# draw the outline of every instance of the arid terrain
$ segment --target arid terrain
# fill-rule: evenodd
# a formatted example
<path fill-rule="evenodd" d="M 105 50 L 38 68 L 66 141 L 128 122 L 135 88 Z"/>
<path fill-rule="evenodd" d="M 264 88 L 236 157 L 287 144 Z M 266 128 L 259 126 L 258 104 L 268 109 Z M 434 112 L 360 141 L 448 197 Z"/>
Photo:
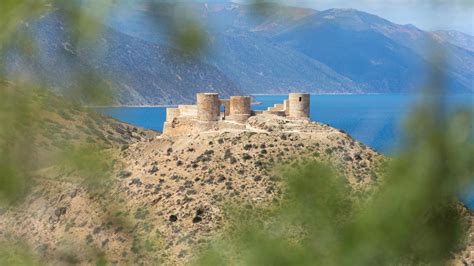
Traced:
<path fill-rule="evenodd" d="M 329 163 L 339 174 L 346 176 L 355 194 L 360 194 L 374 187 L 381 176 L 387 159 L 376 151 L 356 141 L 345 133 L 324 124 L 284 118 L 272 115 L 260 115 L 249 119 L 246 130 L 234 130 L 201 132 L 179 137 L 160 136 L 157 132 L 147 131 L 115 121 L 95 113 L 65 108 L 60 113 L 56 110 L 43 114 L 44 120 L 36 144 L 52 154 L 66 142 L 87 143 L 103 147 L 100 154 L 110 162 L 110 170 L 101 175 L 93 175 L 97 182 L 84 182 L 84 171 L 69 169 L 63 165 L 44 163 L 40 169 L 33 171 L 31 185 L 25 197 L 10 207 L 0 209 L 0 242 L 20 243 L 28 247 L 49 264 L 91 264 L 95 258 L 103 258 L 116 264 L 145 263 L 184 264 L 192 260 L 197 250 L 219 233 L 226 223 L 225 209 L 228 202 L 238 203 L 249 208 L 277 201 L 284 189 L 282 171 L 287 165 L 298 164 L 313 160 Z M 468 250 L 463 253 L 456 263 L 468 265 L 473 263 L 473 234 L 471 229 Z"/>

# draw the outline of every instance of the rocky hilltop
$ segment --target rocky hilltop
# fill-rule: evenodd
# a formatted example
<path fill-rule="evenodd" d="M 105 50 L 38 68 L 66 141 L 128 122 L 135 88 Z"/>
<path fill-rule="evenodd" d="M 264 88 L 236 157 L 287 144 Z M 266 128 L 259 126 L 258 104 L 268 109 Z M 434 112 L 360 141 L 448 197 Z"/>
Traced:
<path fill-rule="evenodd" d="M 109 130 L 127 144 L 111 145 L 103 152 L 113 161 L 112 177 L 103 179 L 103 186 L 89 187 L 77 181 L 83 173 L 79 171 L 70 171 L 61 166 L 51 166 L 34 172 L 34 183 L 26 198 L 13 207 L 0 210 L 0 240 L 11 243 L 20 241 L 33 250 L 42 258 L 52 264 L 78 263 L 85 264 L 93 263 L 95 257 L 103 258 L 110 262 L 122 264 L 143 262 L 173 264 L 184 264 L 192 259 L 195 251 L 217 234 L 226 225 L 225 206 L 227 202 L 238 202 L 250 208 L 271 202 L 279 198 L 284 188 L 281 175 L 283 166 L 313 160 L 329 163 L 337 172 L 346 176 L 355 193 L 362 193 L 378 180 L 383 170 L 385 157 L 341 131 L 320 123 L 292 119 L 269 114 L 263 114 L 249 118 L 244 129 L 231 129 L 193 133 L 181 136 L 154 135 L 148 132 L 121 124 L 113 132 L 107 125 L 101 133 L 106 135 Z M 118 123 L 110 119 L 102 121 Z M 127 138 L 128 132 L 135 137 Z"/>

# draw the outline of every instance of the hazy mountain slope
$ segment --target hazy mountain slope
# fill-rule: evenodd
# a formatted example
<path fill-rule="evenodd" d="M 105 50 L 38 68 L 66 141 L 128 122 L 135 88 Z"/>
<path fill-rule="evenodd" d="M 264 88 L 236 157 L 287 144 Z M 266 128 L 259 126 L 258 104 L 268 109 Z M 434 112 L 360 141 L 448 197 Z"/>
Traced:
<path fill-rule="evenodd" d="M 273 14 L 269 17 L 264 16 L 254 17 L 255 10 L 232 4 L 214 4 L 210 5 L 194 4 L 192 11 L 201 17 L 206 26 L 209 44 L 201 60 L 217 68 L 241 87 L 245 93 L 278 93 L 299 90 L 311 92 L 362 92 L 361 87 L 346 77 L 337 73 L 325 65 L 296 51 L 285 46 L 274 45 L 256 27 L 269 28 L 261 25 L 273 25 L 272 27 L 279 27 L 289 22 L 275 22 L 291 15 L 281 16 Z M 168 14 L 151 9 L 143 11 L 121 12 L 116 13 L 109 22 L 111 27 L 128 35 L 158 44 L 171 45 L 169 33 L 160 30 L 156 31 L 156 21 L 163 21 Z M 295 19 L 308 13 L 295 8 Z M 277 28 L 272 28 L 271 32 Z"/>
<path fill-rule="evenodd" d="M 49 86 L 55 87 L 60 92 L 80 86 L 74 77 L 79 76 L 91 86 L 105 84 L 118 92 L 115 103 L 136 105 L 147 104 L 172 104 L 188 102 L 193 102 L 195 93 L 201 91 L 215 91 L 221 93 L 224 97 L 241 92 L 238 87 L 216 68 L 203 62 L 198 58 L 181 54 L 167 46 L 150 43 L 118 32 L 106 26 L 100 36 L 91 42 L 74 47 L 71 36 L 62 20 L 53 13 L 33 25 L 31 30 L 35 33 L 39 50 L 36 58 L 25 60 L 13 53 L 8 54 L 8 61 L 12 73 L 16 70 L 28 70 L 33 73 Z M 98 79 L 90 82 L 93 77 Z"/>
<path fill-rule="evenodd" d="M 233 31 L 232 34 L 225 34 L 212 36 L 217 40 L 212 44 L 210 55 L 205 57 L 206 61 L 215 66 L 228 76 L 234 78 L 246 93 L 281 93 L 293 91 L 322 92 L 363 92 L 363 88 L 351 80 L 337 73 L 327 66 L 296 51 L 277 45 L 272 45 L 265 40 L 249 32 Z"/>
<path fill-rule="evenodd" d="M 184 14 L 188 14 L 200 19 L 208 27 L 214 29 L 226 30 L 230 28 L 247 29 L 252 29 L 252 31 L 276 31 L 289 26 L 307 16 L 317 13 L 318 11 L 312 9 L 279 5 L 274 3 L 246 4 L 218 1 L 186 1 L 184 5 L 182 3 L 171 1 L 165 2 L 161 1 L 157 2 L 149 2 L 145 1 L 141 4 L 132 6 L 132 10 L 119 8 L 117 10 L 121 17 L 126 16 L 138 23 L 138 18 L 143 18 L 147 16 L 153 18 L 171 18 L 175 11 L 181 12 L 185 10 Z M 117 19 L 111 19 L 120 23 L 122 18 Z M 158 22 L 163 20 L 154 20 Z"/>
<path fill-rule="evenodd" d="M 105 75 L 119 81 L 119 88 L 132 87 L 148 102 L 154 104 L 171 104 L 187 102 L 194 102 L 194 95 L 198 92 L 206 91 L 219 92 L 224 98 L 240 92 L 240 88 L 216 68 L 203 62 L 198 58 L 187 56 L 165 46 L 145 42 L 135 38 L 130 38 L 122 34 L 112 31 L 108 31 L 105 38 L 109 41 L 98 45 L 106 50 L 103 59 L 96 63 L 106 71 Z"/>
<path fill-rule="evenodd" d="M 285 44 L 310 56 L 326 64 L 339 73 L 347 76 L 357 82 L 368 85 L 368 91 L 391 92 L 403 92 L 412 91 L 422 85 L 429 69 L 429 56 L 425 53 L 420 52 L 422 40 L 425 33 L 411 26 L 400 26 L 373 15 L 350 9 L 331 9 L 316 14 L 306 18 L 274 37 L 276 42 Z M 465 64 L 455 58 L 464 57 L 470 60 L 469 56 L 462 51 L 449 48 L 450 60 L 456 59 L 446 69 L 449 79 L 450 91 L 473 91 L 467 82 L 472 75 L 469 71 L 469 62 Z M 422 36 L 414 38 L 412 34 Z"/>
<path fill-rule="evenodd" d="M 300 20 L 317 12 L 310 9 L 272 5 L 266 5 L 260 8 L 250 5 L 237 5 L 233 4 L 219 5 L 211 5 L 207 4 L 204 21 L 209 29 L 212 41 L 209 50 L 209 55 L 205 57 L 206 61 L 215 66 L 239 83 L 244 91 L 250 93 L 270 93 L 275 92 L 279 93 L 293 91 L 322 92 L 363 92 L 363 87 L 318 61 L 288 47 L 274 44 L 267 37 L 288 27 Z M 223 29 L 222 25 L 229 25 Z"/>
<path fill-rule="evenodd" d="M 361 17 L 365 18 L 365 28 L 376 31 L 380 33 L 401 45 L 407 47 L 430 63 L 435 64 L 438 56 L 443 52 L 446 59 L 446 65 L 442 66 L 447 76 L 450 88 L 454 91 L 472 91 L 472 84 L 474 69 L 474 46 L 473 37 L 466 34 L 453 31 L 442 36 L 442 31 L 439 36 L 435 33 L 423 31 L 412 25 L 398 25 L 373 15 L 357 11 L 353 11 L 353 17 Z"/>
<path fill-rule="evenodd" d="M 439 30 L 441 31 L 435 31 L 430 33 L 433 37 L 443 42 L 447 42 L 457 46 L 464 49 L 474 52 L 474 36 L 457 31 L 452 30 L 450 31 L 445 31 Z"/>
<path fill-rule="evenodd" d="M 279 5 L 274 3 L 256 4 L 241 4 L 230 3 L 221 5 L 211 4 L 206 4 L 206 13 L 205 18 L 208 25 L 212 27 L 221 27 L 218 25 L 225 25 L 260 33 L 267 35 L 280 31 L 290 26 L 304 18 L 319 12 L 312 9 Z M 225 21 L 230 21 L 227 23 L 222 23 L 223 19 Z"/>
<path fill-rule="evenodd" d="M 290 91 L 371 93 L 376 92 L 408 92 L 418 89 L 424 82 L 433 59 L 431 51 L 436 46 L 447 52 L 447 64 L 442 67 L 447 76 L 447 82 L 450 92 L 473 92 L 474 56 L 471 36 L 459 33 L 425 32 L 411 25 L 398 25 L 377 16 L 351 9 L 334 9 L 323 11 L 274 5 L 269 5 L 262 9 L 256 9 L 251 6 L 232 3 L 192 3 L 185 14 L 193 14 L 203 26 L 209 45 L 198 57 L 184 56 L 176 50 L 168 27 L 172 14 L 180 10 L 175 2 L 155 5 L 141 5 L 114 10 L 110 19 L 104 19 L 105 28 L 103 34 L 95 41 L 81 44 L 75 47 L 66 26 L 61 19 L 54 15 L 47 16 L 25 29 L 33 32 L 39 41 L 37 59 L 20 58 L 13 49 L 2 60 L 8 62 L 7 73 L 27 72 L 58 92 L 79 87 L 76 77 L 85 82 L 87 87 L 106 86 L 114 88 L 118 93 L 113 103 L 135 105 L 158 104 L 175 104 L 193 101 L 195 91 L 216 91 L 226 97 L 232 94 L 253 93 L 281 93 Z"/>
<path fill-rule="evenodd" d="M 427 45 L 434 40 L 430 33 L 424 32 L 411 25 L 398 25 L 377 16 L 351 9 L 335 9 L 323 11 L 274 5 L 267 5 L 256 9 L 255 6 L 230 3 L 207 3 L 192 3 L 188 10 L 203 24 L 209 39 L 210 45 L 204 61 L 216 67 L 241 86 L 245 92 L 254 93 L 284 92 L 294 90 L 305 90 L 311 92 L 406 92 L 418 89 L 424 84 L 432 59 L 431 54 L 427 53 Z M 150 26 L 150 22 L 162 21 L 177 7 L 169 3 L 165 5 L 152 6 L 144 6 L 113 19 L 112 27 L 126 34 L 155 43 L 169 43 L 169 36 L 161 30 L 156 33 L 156 27 Z M 450 92 L 465 92 L 472 91 L 472 55 L 466 50 L 446 42 L 438 43 L 448 52 L 449 64 L 443 68 L 447 74 Z"/>

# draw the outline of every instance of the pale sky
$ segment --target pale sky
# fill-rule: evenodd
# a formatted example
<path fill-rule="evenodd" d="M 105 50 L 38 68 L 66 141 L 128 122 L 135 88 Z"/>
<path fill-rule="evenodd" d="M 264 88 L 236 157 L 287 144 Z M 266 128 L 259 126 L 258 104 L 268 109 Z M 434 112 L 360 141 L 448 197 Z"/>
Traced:
<path fill-rule="evenodd" d="M 319 10 L 323 10 L 333 8 L 352 8 L 374 14 L 399 24 L 413 24 L 419 28 L 425 30 L 455 30 L 474 35 L 474 0 L 376 0 L 288 0 L 281 0 L 280 3 L 290 6 L 298 6 L 309 7 Z M 249 2 L 245 0 L 233 0 L 236 2 Z"/>

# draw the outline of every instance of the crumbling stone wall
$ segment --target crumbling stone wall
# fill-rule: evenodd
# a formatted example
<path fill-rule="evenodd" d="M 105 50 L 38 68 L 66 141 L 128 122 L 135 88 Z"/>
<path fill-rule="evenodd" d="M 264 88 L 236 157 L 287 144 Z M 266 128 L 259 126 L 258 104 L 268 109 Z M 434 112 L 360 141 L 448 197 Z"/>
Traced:
<path fill-rule="evenodd" d="M 196 117 L 197 117 L 197 106 L 195 105 L 179 105 L 178 107 L 180 112 L 179 116 Z"/>
<path fill-rule="evenodd" d="M 176 118 L 180 116 L 180 110 L 177 108 L 167 108 L 166 111 L 166 122 L 172 122 L 174 118 Z"/>

